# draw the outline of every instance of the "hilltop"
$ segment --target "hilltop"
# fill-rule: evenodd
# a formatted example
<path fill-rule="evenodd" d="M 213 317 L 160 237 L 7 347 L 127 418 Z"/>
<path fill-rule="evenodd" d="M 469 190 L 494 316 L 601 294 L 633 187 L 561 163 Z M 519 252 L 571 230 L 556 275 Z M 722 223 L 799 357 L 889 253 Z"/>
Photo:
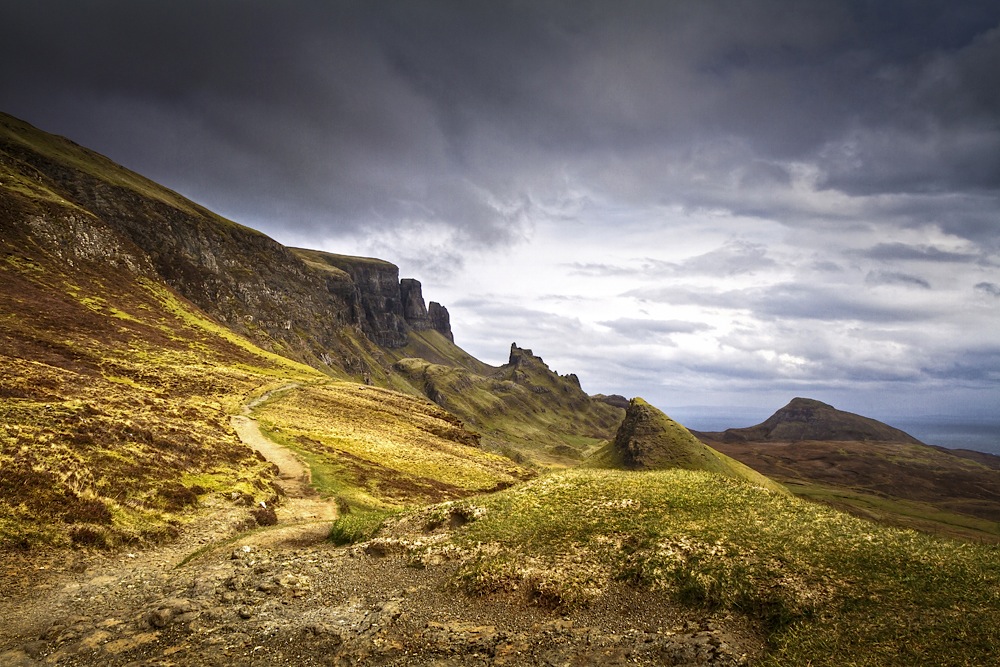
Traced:
<path fill-rule="evenodd" d="M 637 396 L 631 400 L 625 416 L 612 441 L 588 460 L 589 467 L 634 470 L 632 471 L 678 469 L 708 472 L 744 481 L 777 492 L 784 493 L 784 489 L 760 473 L 702 443 L 689 430 Z"/>
<path fill-rule="evenodd" d="M 484 447 L 503 452 L 516 460 L 546 466 L 576 465 L 594 450 L 612 438 L 624 415 L 624 411 L 584 392 L 574 374 L 561 375 L 551 370 L 541 357 L 512 343 L 508 363 L 496 368 L 483 366 L 473 371 L 468 363 L 434 363 L 426 358 L 404 358 L 392 367 L 431 400 L 458 416 L 480 433 Z"/>

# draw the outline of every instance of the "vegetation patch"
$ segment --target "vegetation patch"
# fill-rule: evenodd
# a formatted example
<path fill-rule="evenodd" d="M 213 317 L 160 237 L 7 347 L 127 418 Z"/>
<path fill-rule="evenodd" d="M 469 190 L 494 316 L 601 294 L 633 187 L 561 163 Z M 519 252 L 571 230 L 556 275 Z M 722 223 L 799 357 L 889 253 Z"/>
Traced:
<path fill-rule="evenodd" d="M 477 366 L 456 353 L 434 352 L 434 348 L 443 348 L 442 343 L 426 336 L 411 343 L 410 349 L 417 353 L 429 352 L 431 358 L 437 358 L 443 363 L 432 363 L 424 359 L 403 358 L 393 366 L 410 384 L 433 402 L 460 417 L 480 434 L 483 446 L 518 461 L 544 468 L 574 466 L 613 437 L 624 415 L 623 410 L 586 395 L 575 376 L 557 374 L 530 351 L 513 346 L 509 363 L 495 369 L 481 364 Z"/>
<path fill-rule="evenodd" d="M 353 511 L 342 515 L 333 523 L 329 536 L 330 541 L 339 546 L 349 545 L 370 540 L 376 536 L 387 518 L 393 514 L 388 511 Z"/>
<path fill-rule="evenodd" d="M 502 456 L 484 451 L 476 446 L 478 438 L 451 415 L 422 399 L 394 391 L 346 382 L 329 381 L 275 396 L 255 409 L 255 415 L 270 437 L 302 454 L 312 468 L 314 483 L 321 493 L 347 498 L 352 505 L 387 508 L 440 501 L 504 487 L 533 476 L 532 472 Z"/>
<path fill-rule="evenodd" d="M 443 553 L 460 564 L 456 585 L 472 595 L 519 591 L 541 605 L 558 606 L 587 604 L 615 580 L 673 595 L 679 604 L 744 615 L 760 623 L 771 650 L 764 664 L 799 665 L 960 665 L 987 664 L 1000 637 L 1000 552 L 995 547 L 971 545 L 883 526 L 716 473 L 676 470 L 640 472 L 573 470 L 548 475 L 502 492 L 467 500 L 478 508 L 475 519 L 452 527 L 440 522 L 441 536 L 428 539 L 428 517 L 451 510 L 447 504 L 386 521 L 376 541 L 391 542 L 425 563 Z"/>
<path fill-rule="evenodd" d="M 107 266 L 72 266 L 10 235 L 0 242 L 0 256 L 21 259 L 0 262 L 0 363 L 5 368 L 0 399 L 0 548 L 28 549 L 53 545 L 106 548 L 168 539 L 198 509 L 200 496 L 210 492 L 245 501 L 273 500 L 273 467 L 240 443 L 227 418 L 256 388 L 279 381 L 306 381 L 321 377 L 316 371 L 260 350 L 204 317 L 165 286 Z"/>

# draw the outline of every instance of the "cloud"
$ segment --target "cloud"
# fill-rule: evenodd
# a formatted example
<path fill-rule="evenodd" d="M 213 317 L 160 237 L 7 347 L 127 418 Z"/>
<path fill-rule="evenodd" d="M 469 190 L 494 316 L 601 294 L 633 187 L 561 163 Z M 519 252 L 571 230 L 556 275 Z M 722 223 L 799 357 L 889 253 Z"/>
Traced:
<path fill-rule="evenodd" d="M 899 285 L 909 287 L 917 287 L 925 289 L 931 289 L 930 283 L 926 280 L 920 277 L 900 272 L 876 270 L 878 271 L 869 271 L 865 278 L 865 283 L 870 286 L 891 285 Z"/>
<path fill-rule="evenodd" d="M 975 289 L 978 291 L 994 297 L 1000 297 L 1000 285 L 990 282 L 980 282 L 975 285 Z"/>
<path fill-rule="evenodd" d="M 658 320 L 627 318 L 620 318 L 615 320 L 601 321 L 597 323 L 610 329 L 624 338 L 636 340 L 657 340 L 664 344 L 674 344 L 668 341 L 671 334 L 686 334 L 695 333 L 712 329 L 708 324 L 679 320 Z"/>
<path fill-rule="evenodd" d="M 942 263 L 972 263 L 980 260 L 980 256 L 974 253 L 949 251 L 932 246 L 906 244 L 898 243 L 881 243 L 869 249 L 858 254 L 866 258 L 884 261 L 922 261 Z"/>
<path fill-rule="evenodd" d="M 89 146 L 227 216 L 289 243 L 384 257 L 425 283 L 425 295 L 448 305 L 459 342 L 501 363 L 513 338 L 602 389 L 689 400 L 698 392 L 744 401 L 776 388 L 846 392 L 863 385 L 873 402 L 893 400 L 904 385 L 915 396 L 939 395 L 950 374 L 995 405 L 998 391 L 988 370 L 993 360 L 984 339 L 1000 325 L 991 303 L 1000 286 L 1000 88 L 994 84 L 1000 53 L 1000 7 L 998 3 L 894 0 L 806 3 L 790 0 L 671 2 L 601 0 L 469 3 L 458 0 L 280 3 L 265 0 L 176 0 L 170 2 L 35 0 L 5 6 L 0 42 L 0 88 L 5 111 Z"/>

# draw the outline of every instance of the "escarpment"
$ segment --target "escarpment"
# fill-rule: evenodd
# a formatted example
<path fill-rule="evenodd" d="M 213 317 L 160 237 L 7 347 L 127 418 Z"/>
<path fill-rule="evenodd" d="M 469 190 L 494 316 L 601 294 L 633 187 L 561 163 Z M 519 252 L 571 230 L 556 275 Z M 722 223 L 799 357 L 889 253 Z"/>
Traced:
<path fill-rule="evenodd" d="M 50 135 L 8 115 L 0 114 L 0 152 L 5 174 L 5 225 L 67 262 L 89 262 L 95 267 L 116 266 L 151 280 L 161 280 L 214 319 L 262 347 L 322 369 L 354 375 L 368 374 L 373 360 L 380 358 L 379 348 L 405 347 L 410 330 L 435 329 L 452 339 L 447 311 L 436 303 L 426 308 L 418 281 L 400 280 L 398 267 L 386 261 L 288 248 L 259 232 L 227 220 L 161 186 L 63 138 Z"/>

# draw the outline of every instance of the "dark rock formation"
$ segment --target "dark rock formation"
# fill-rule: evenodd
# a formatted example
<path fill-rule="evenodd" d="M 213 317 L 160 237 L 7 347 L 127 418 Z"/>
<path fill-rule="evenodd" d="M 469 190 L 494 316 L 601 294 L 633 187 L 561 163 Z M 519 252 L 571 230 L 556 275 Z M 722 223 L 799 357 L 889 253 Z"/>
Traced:
<path fill-rule="evenodd" d="M 399 287 L 401 299 L 403 306 L 403 312 L 406 322 L 415 330 L 425 330 L 431 328 L 429 316 L 422 294 L 422 285 L 417 279 L 405 278 L 400 281 Z"/>
<path fill-rule="evenodd" d="M 439 303 L 432 301 L 429 305 L 428 313 L 431 324 L 431 328 L 443 334 L 449 341 L 454 342 L 454 337 L 451 328 L 449 311 Z"/>
<path fill-rule="evenodd" d="M 400 281 L 400 293 L 403 306 L 404 319 L 409 327 L 416 331 L 427 330 L 436 330 L 453 342 L 453 336 L 450 325 L 450 317 L 447 309 L 437 302 L 430 302 L 429 307 L 425 306 L 421 284 L 417 279 L 405 278 Z"/>
<path fill-rule="evenodd" d="M 710 472 L 746 481 L 779 493 L 788 493 L 779 484 L 739 462 L 702 443 L 693 433 L 639 397 L 631 399 L 624 419 L 610 447 L 597 454 L 593 462 L 599 466 L 623 468 L 633 470 L 658 470 L 675 468 Z"/>
<path fill-rule="evenodd" d="M 293 249 L 297 255 L 307 259 L 315 265 L 336 268 L 348 276 L 353 286 L 353 296 L 358 309 L 359 319 L 358 323 L 365 335 L 375 343 L 384 347 L 396 348 L 406 346 L 409 328 L 406 323 L 399 279 L 399 269 L 393 264 L 379 259 L 356 257 L 303 249 Z"/>
<path fill-rule="evenodd" d="M 748 428 L 728 429 L 717 438 L 724 442 L 777 441 L 789 442 L 804 441 L 838 441 L 889 442 L 921 444 L 919 440 L 900 430 L 873 419 L 840 410 L 814 399 L 794 398 L 791 402 L 762 423 Z"/>
<path fill-rule="evenodd" d="M 630 401 L 624 420 L 616 433 L 613 446 L 620 456 L 623 466 L 628 469 L 699 468 L 697 460 L 706 456 L 708 448 L 685 428 L 640 398 L 635 398 Z"/>

